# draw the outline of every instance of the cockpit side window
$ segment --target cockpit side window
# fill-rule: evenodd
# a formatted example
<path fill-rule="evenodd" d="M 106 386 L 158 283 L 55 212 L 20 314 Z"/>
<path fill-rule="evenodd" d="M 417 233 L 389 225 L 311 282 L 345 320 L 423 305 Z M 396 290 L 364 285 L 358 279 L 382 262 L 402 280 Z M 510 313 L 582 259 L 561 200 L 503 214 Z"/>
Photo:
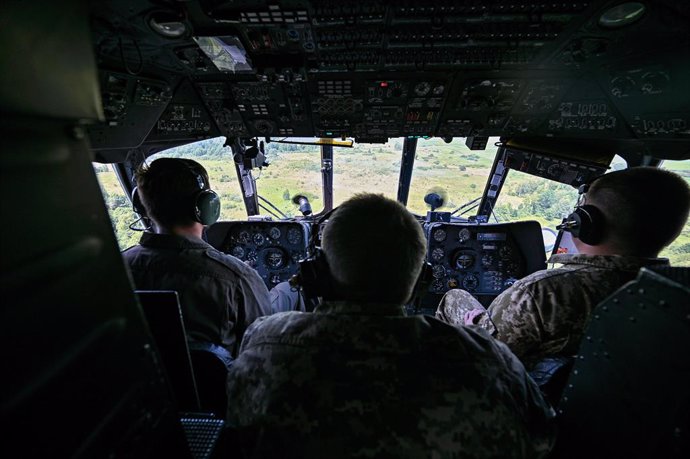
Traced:
<path fill-rule="evenodd" d="M 240 190 L 231 151 L 228 147 L 223 147 L 225 139 L 220 137 L 172 148 L 152 155 L 145 161 L 149 164 L 157 158 L 166 157 L 186 158 L 198 161 L 208 171 L 212 189 L 221 196 L 221 220 L 246 220 L 246 212 Z M 133 211 L 129 198 L 125 194 L 111 165 L 94 163 L 96 173 L 121 251 L 137 243 L 142 232 L 132 228 L 141 228 L 142 224 L 137 222 L 138 217 Z"/>
<path fill-rule="evenodd" d="M 680 235 L 667 247 L 661 252 L 660 256 L 668 258 L 672 265 L 677 266 L 690 266 L 690 221 L 687 221 Z M 680 175 L 690 184 L 690 160 L 675 161 L 673 160 L 666 160 L 659 166 L 663 169 L 667 169 Z M 650 219 L 654 211 L 650 208 Z"/>

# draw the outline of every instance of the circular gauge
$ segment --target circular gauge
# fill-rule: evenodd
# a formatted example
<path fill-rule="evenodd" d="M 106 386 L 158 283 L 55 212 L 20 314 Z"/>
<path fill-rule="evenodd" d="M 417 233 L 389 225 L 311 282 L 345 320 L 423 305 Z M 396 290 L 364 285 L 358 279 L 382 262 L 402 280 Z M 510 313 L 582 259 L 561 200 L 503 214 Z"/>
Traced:
<path fill-rule="evenodd" d="M 251 250 L 247 253 L 245 263 L 252 267 L 255 267 L 257 263 L 258 259 L 257 253 L 255 251 Z"/>
<path fill-rule="evenodd" d="M 432 274 L 434 278 L 438 279 L 442 278 L 446 275 L 446 271 L 444 267 L 441 265 L 434 265 L 432 269 Z"/>
<path fill-rule="evenodd" d="M 240 243 L 245 244 L 249 244 L 251 241 L 251 237 L 248 231 L 241 231 L 238 236 L 238 239 Z"/>
<path fill-rule="evenodd" d="M 299 252 L 294 252 L 291 257 L 292 260 L 296 263 L 302 261 L 305 257 L 303 253 Z"/>
<path fill-rule="evenodd" d="M 276 240 L 280 238 L 281 234 L 281 233 L 280 229 L 276 227 L 272 227 L 269 231 L 269 237 L 272 239 Z"/>
<path fill-rule="evenodd" d="M 481 261 L 483 267 L 485 268 L 489 268 L 493 265 L 494 261 L 494 256 L 491 254 L 484 254 Z"/>
<path fill-rule="evenodd" d="M 464 243 L 470 240 L 471 238 L 471 233 L 469 229 L 465 228 L 464 228 L 459 232 L 458 239 L 460 243 Z"/>
<path fill-rule="evenodd" d="M 456 259 L 456 268 L 463 270 L 471 268 L 474 265 L 475 257 L 471 255 L 466 253 L 461 253 Z"/>
<path fill-rule="evenodd" d="M 441 95 L 444 93 L 445 89 L 446 88 L 442 85 L 438 85 L 434 87 L 433 92 L 434 95 Z"/>
<path fill-rule="evenodd" d="M 302 239 L 302 232 L 297 228 L 290 228 L 287 233 L 287 241 L 291 244 L 297 244 L 301 243 Z"/>
<path fill-rule="evenodd" d="M 269 249 L 266 254 L 265 259 L 266 265 L 271 269 L 279 269 L 283 267 L 285 263 L 285 259 L 284 252 L 279 249 Z"/>
<path fill-rule="evenodd" d="M 462 284 L 464 289 L 470 291 L 471 291 L 475 290 L 478 286 L 479 282 L 478 278 L 474 275 L 473 274 L 469 274 L 463 279 Z"/>
<path fill-rule="evenodd" d="M 504 281 L 503 286 L 504 288 L 508 288 L 512 286 L 516 281 L 517 283 L 517 279 L 515 278 L 509 277 L 511 278 L 508 278 Z"/>
<path fill-rule="evenodd" d="M 235 257 L 240 259 L 244 258 L 245 254 L 245 250 L 243 247 L 239 246 L 235 246 L 231 251 L 231 255 Z"/>
<path fill-rule="evenodd" d="M 445 240 L 447 235 L 446 231 L 442 229 L 438 229 L 433 232 L 433 239 L 438 242 L 441 242 Z"/>
<path fill-rule="evenodd" d="M 429 82 L 420 82 L 414 87 L 414 91 L 417 96 L 426 96 L 429 92 L 431 90 L 431 86 Z"/>
<path fill-rule="evenodd" d="M 513 254 L 513 249 L 509 246 L 504 246 L 499 249 L 499 254 L 500 258 L 504 259 L 508 259 L 512 258 Z"/>
<path fill-rule="evenodd" d="M 255 233 L 253 236 L 253 241 L 255 245 L 259 246 L 263 245 L 266 241 L 266 239 L 264 235 L 260 233 Z"/>
<path fill-rule="evenodd" d="M 553 177 L 559 177 L 563 175 L 566 171 L 567 170 L 565 166 L 560 164 L 553 164 L 547 168 L 547 174 Z"/>
<path fill-rule="evenodd" d="M 511 276 L 517 276 L 519 269 L 519 265 L 516 261 L 511 261 L 507 263 L 506 268 L 506 273 Z"/>
<path fill-rule="evenodd" d="M 443 281 L 439 279 L 435 279 L 429 286 L 429 290 L 434 293 L 442 293 L 446 291 L 446 287 Z"/>
<path fill-rule="evenodd" d="M 277 274 L 275 274 L 270 277 L 270 283 L 274 285 L 276 285 L 280 283 L 281 281 L 280 276 Z"/>
<path fill-rule="evenodd" d="M 431 257 L 434 261 L 438 261 L 437 262 L 442 260 L 444 256 L 444 251 L 443 249 L 439 247 L 440 248 L 435 248 L 432 252 Z"/>

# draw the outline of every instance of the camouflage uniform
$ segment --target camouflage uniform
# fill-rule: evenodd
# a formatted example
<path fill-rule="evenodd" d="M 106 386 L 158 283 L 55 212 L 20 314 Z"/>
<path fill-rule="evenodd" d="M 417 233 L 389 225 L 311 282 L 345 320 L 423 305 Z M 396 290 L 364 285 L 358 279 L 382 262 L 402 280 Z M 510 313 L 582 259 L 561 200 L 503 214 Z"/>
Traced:
<path fill-rule="evenodd" d="M 485 331 L 451 326 L 431 317 L 418 316 L 406 317 L 402 307 L 388 304 L 360 304 L 344 302 L 327 302 L 317 307 L 314 313 L 287 312 L 259 318 L 246 332 L 238 359 L 233 364 L 228 379 L 229 421 L 240 433 L 240 439 L 252 438 L 248 457 L 301 457 L 338 458 L 342 457 L 441 458 L 536 458 L 544 456 L 550 449 L 553 441 L 553 410 L 543 400 L 535 384 L 526 374 L 524 368 L 506 346 L 490 337 Z"/>
<path fill-rule="evenodd" d="M 577 352 L 584 328 L 594 307 L 628 281 L 633 280 L 641 267 L 650 265 L 669 264 L 666 259 L 619 256 L 592 256 L 581 254 L 571 255 L 561 254 L 552 256 L 548 263 L 562 264 L 561 267 L 536 272 L 520 280 L 496 298 L 488 308 L 488 314 L 482 314 L 474 321 L 509 346 L 528 368 L 544 357 L 555 355 L 572 355 Z M 484 307 L 468 293 L 462 290 L 453 290 L 448 292 L 439 305 L 436 316 L 445 322 L 456 325 L 464 325 L 464 314 L 470 310 Z"/>

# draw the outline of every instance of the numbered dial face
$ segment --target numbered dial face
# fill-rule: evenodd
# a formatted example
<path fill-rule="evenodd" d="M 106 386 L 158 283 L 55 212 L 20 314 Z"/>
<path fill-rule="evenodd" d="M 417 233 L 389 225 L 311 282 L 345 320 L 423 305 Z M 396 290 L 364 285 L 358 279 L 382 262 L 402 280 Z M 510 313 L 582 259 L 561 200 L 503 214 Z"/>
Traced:
<path fill-rule="evenodd" d="M 243 259 L 245 255 L 245 249 L 240 246 L 236 246 L 232 249 L 231 254 L 235 257 L 241 259 Z"/>
<path fill-rule="evenodd" d="M 432 269 L 432 274 L 434 278 L 438 279 L 442 278 L 446 275 L 446 271 L 444 267 L 441 265 L 434 265 Z"/>
<path fill-rule="evenodd" d="M 260 246 L 264 244 L 266 240 L 265 236 L 263 234 L 259 233 L 255 233 L 253 237 L 253 242 L 258 246 Z"/>
<path fill-rule="evenodd" d="M 433 92 L 434 95 L 440 95 L 444 93 L 445 87 L 442 85 L 436 85 L 438 86 L 434 87 Z"/>
<path fill-rule="evenodd" d="M 475 257 L 469 254 L 464 253 L 459 255 L 456 260 L 456 265 L 457 269 L 465 270 L 470 268 L 474 265 Z"/>
<path fill-rule="evenodd" d="M 479 284 L 479 280 L 476 276 L 472 274 L 468 274 L 463 280 L 462 283 L 464 289 L 469 291 L 473 291 L 477 288 Z"/>
<path fill-rule="evenodd" d="M 238 236 L 238 241 L 243 244 L 249 244 L 251 240 L 251 237 L 248 231 L 241 231 Z"/>
<path fill-rule="evenodd" d="M 444 251 L 443 249 L 439 247 L 440 248 L 435 248 L 432 252 L 431 257 L 434 261 L 438 261 L 437 262 L 442 260 L 444 256 Z"/>
<path fill-rule="evenodd" d="M 484 268 L 490 268 L 493 264 L 495 260 L 493 255 L 489 254 L 484 254 L 481 261 Z"/>
<path fill-rule="evenodd" d="M 446 238 L 447 234 L 445 230 L 441 229 L 438 229 L 433 232 L 433 239 L 438 242 L 443 242 Z"/>
<path fill-rule="evenodd" d="M 272 249 L 267 252 L 266 257 L 266 264 L 269 268 L 274 269 L 279 269 L 283 267 L 285 263 L 285 256 L 282 250 L 278 249 Z"/>
<path fill-rule="evenodd" d="M 429 92 L 431 89 L 431 87 L 430 83 L 426 82 L 420 82 L 414 87 L 414 91 L 416 95 L 421 96 L 426 96 Z"/>
<path fill-rule="evenodd" d="M 459 233 L 458 238 L 459 242 L 463 243 L 469 241 L 471 238 L 471 233 L 469 229 L 465 228 L 463 228 Z"/>
<path fill-rule="evenodd" d="M 513 249 L 509 246 L 504 246 L 499 249 L 499 256 L 503 259 L 508 259 L 512 257 L 513 255 Z"/>
<path fill-rule="evenodd" d="M 287 239 L 290 244 L 299 244 L 302 240 L 302 233 L 299 229 L 295 228 L 290 228 L 287 233 Z"/>
<path fill-rule="evenodd" d="M 446 291 L 446 287 L 445 283 L 441 280 L 439 279 L 435 279 L 431 284 L 429 287 L 429 291 L 436 293 L 442 293 Z"/>
<path fill-rule="evenodd" d="M 276 240 L 280 238 L 281 234 L 281 233 L 280 229 L 276 227 L 272 227 L 269 231 L 269 237 L 272 239 Z"/>
<path fill-rule="evenodd" d="M 256 266 L 258 259 L 257 253 L 255 251 L 251 250 L 247 253 L 247 257 L 245 261 L 249 266 L 254 267 Z"/>

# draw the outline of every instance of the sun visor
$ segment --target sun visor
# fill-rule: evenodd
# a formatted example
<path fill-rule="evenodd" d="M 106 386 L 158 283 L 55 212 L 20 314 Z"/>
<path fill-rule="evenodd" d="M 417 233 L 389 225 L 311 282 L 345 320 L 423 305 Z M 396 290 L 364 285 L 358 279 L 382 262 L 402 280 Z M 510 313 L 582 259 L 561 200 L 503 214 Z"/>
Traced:
<path fill-rule="evenodd" d="M 587 139 L 521 138 L 512 138 L 505 141 L 506 145 L 518 149 L 557 157 L 606 166 L 608 166 L 617 152 L 618 148 L 613 142 L 607 142 L 600 139 L 593 140 Z"/>

